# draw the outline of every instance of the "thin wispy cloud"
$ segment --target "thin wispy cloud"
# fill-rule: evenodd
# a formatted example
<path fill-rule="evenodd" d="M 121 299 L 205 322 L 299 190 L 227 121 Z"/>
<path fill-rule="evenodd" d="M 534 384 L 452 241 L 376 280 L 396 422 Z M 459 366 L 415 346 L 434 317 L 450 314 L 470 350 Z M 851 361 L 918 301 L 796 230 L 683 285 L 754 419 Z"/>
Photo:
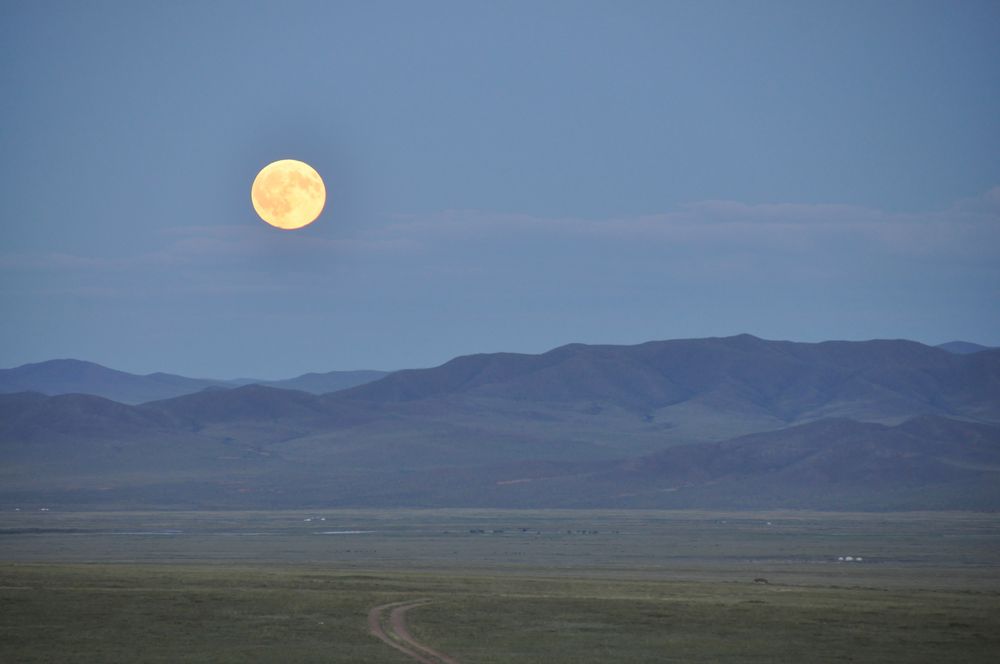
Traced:
<path fill-rule="evenodd" d="M 57 253 L 0 255 L 0 270 L 7 272 L 61 273 L 146 272 L 208 268 L 253 273 L 261 270 L 287 268 L 295 272 L 326 273 L 343 260 L 380 263 L 386 261 L 399 265 L 432 257 L 438 262 L 422 266 L 428 273 L 463 271 L 447 264 L 450 254 L 471 273 L 480 273 L 500 254 L 505 258 L 548 251 L 552 259 L 572 262 L 574 251 L 634 251 L 647 256 L 657 248 L 672 254 L 695 252 L 703 274 L 710 265 L 726 266 L 729 273 L 744 264 L 749 272 L 771 257 L 802 257 L 801 269 L 809 273 L 824 248 L 839 256 L 901 255 L 941 260 L 996 259 L 1000 254 L 1000 186 L 977 198 L 962 201 L 945 210 L 905 214 L 857 206 L 792 204 L 753 204 L 734 201 L 705 201 L 688 204 L 666 213 L 608 219 L 560 218 L 470 210 L 452 210 L 423 215 L 396 215 L 389 224 L 360 231 L 348 237 L 332 238 L 231 225 L 174 227 L 161 232 L 162 246 L 158 250 L 130 256 L 105 257 Z M 465 256 L 478 248 L 483 252 L 479 261 L 467 261 Z M 746 253 L 753 252 L 758 260 L 747 260 Z"/>
<path fill-rule="evenodd" d="M 1000 192 L 1000 186 L 978 198 L 961 201 L 947 210 L 916 213 L 900 213 L 856 206 L 817 204 L 753 204 L 735 201 L 705 201 L 688 204 L 669 212 L 631 217 L 601 219 L 544 217 L 469 210 L 452 210 L 430 215 L 399 215 L 389 231 L 417 243 L 468 241 L 499 235 L 527 237 L 598 238 L 605 241 L 632 242 L 658 241 L 662 243 L 718 246 L 736 245 L 788 250 L 813 249 L 831 242 L 855 243 L 859 250 L 934 254 L 955 253 L 971 255 L 996 254 L 1000 231 Z"/>

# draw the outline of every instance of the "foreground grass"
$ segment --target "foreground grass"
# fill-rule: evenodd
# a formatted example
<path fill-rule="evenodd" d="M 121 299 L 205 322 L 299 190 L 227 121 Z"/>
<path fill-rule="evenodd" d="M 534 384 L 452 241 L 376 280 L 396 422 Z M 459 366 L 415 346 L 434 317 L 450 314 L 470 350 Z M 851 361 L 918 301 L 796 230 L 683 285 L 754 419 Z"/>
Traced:
<path fill-rule="evenodd" d="M 320 661 L 397 662 L 401 659 L 365 633 L 364 614 L 373 603 L 397 597 L 397 588 L 374 579 L 319 575 L 297 570 L 254 568 L 128 566 L 4 566 L 0 572 L 0 662 L 316 662 Z"/>
<path fill-rule="evenodd" d="M 861 590 L 809 588 L 733 588 L 731 584 L 648 584 L 625 593 L 615 584 L 596 591 L 577 586 L 564 595 L 526 595 L 514 597 L 463 596 L 445 604 L 430 605 L 414 616 L 416 635 L 469 662 L 881 662 L 992 662 L 999 651 L 997 599 L 938 593 L 928 595 Z"/>
<path fill-rule="evenodd" d="M 425 596 L 435 601 L 410 612 L 411 630 L 417 638 L 468 663 L 509 662 L 844 662 L 993 662 L 1000 649 L 1000 597 L 994 592 L 775 585 L 710 581 L 499 575 L 464 573 L 339 572 L 327 567 L 295 566 L 5 564 L 0 567 L 0 660 L 14 662 L 404 662 L 409 660 L 366 634 L 365 616 L 371 605 Z"/>

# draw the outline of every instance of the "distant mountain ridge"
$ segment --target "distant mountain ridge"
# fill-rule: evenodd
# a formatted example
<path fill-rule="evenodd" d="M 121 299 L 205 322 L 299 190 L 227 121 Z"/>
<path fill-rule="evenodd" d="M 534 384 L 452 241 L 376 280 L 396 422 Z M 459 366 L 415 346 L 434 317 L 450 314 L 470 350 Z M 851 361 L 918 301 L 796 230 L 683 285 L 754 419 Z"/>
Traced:
<path fill-rule="evenodd" d="M 289 379 L 269 381 L 253 381 L 254 383 L 275 388 L 297 390 L 319 395 L 353 387 L 377 380 L 391 372 L 372 370 L 350 370 L 348 371 L 332 371 L 324 373 L 311 372 Z"/>
<path fill-rule="evenodd" d="M 84 505 L 224 507 L 401 506 L 810 507 L 820 509 L 1000 509 L 1000 350 L 958 354 L 904 340 L 806 344 L 741 336 L 649 342 L 632 346 L 569 344 L 538 355 L 499 353 L 458 357 L 436 368 L 394 372 L 370 383 L 322 394 L 257 385 L 212 389 L 131 406 L 84 394 L 53 396 L 31 393 L 0 395 L 0 503 L 25 500 Z"/>
<path fill-rule="evenodd" d="M 387 402 L 442 400 L 501 400 L 613 406 L 638 414 L 649 420 L 682 419 L 693 410 L 719 412 L 730 410 L 780 426 L 827 417 L 841 417 L 890 422 L 925 413 L 996 420 L 1000 417 L 1000 351 L 988 351 L 971 358 L 905 340 L 805 343 L 763 340 L 746 334 L 733 337 L 649 342 L 633 346 L 567 345 L 539 355 L 496 354 L 463 356 L 431 369 L 398 371 L 377 381 L 343 391 L 336 399 Z"/>
<path fill-rule="evenodd" d="M 963 341 L 953 341 L 937 345 L 936 347 L 953 353 L 962 354 L 976 353 L 987 350 L 995 350 L 997 347 L 990 347 L 975 343 Z"/>
<path fill-rule="evenodd" d="M 0 393 L 31 391 L 51 395 L 79 393 L 100 396 L 123 403 L 135 404 L 189 394 L 212 388 L 220 389 L 249 384 L 259 384 L 320 394 L 355 386 L 384 376 L 388 372 L 376 371 L 334 371 L 323 374 L 310 372 L 294 378 L 274 381 L 260 381 L 252 379 L 226 380 L 192 378 L 159 372 L 143 375 L 138 375 L 111 369 L 95 363 L 72 359 L 59 359 L 7 369 L 0 369 Z"/>
<path fill-rule="evenodd" d="M 163 373 L 155 373 L 142 376 L 107 368 L 95 363 L 72 359 L 57 359 L 44 362 L 24 365 L 14 368 L 0 370 L 0 392 L 5 393 L 32 391 L 50 395 L 77 393 L 101 396 L 124 403 L 136 403 L 199 391 L 209 387 L 224 387 L 225 381 L 189 378 Z"/>

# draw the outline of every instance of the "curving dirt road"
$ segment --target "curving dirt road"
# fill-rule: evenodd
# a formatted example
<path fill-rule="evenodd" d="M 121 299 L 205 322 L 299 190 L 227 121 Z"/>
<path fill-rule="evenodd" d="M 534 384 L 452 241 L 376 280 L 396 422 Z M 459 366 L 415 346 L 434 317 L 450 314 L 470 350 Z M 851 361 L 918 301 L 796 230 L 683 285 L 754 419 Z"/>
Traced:
<path fill-rule="evenodd" d="M 431 600 L 421 599 L 386 604 L 374 607 L 368 613 L 368 624 L 370 632 L 385 643 L 424 664 L 460 664 L 457 660 L 445 654 L 430 648 L 416 641 L 408 631 L 405 621 L 405 615 L 410 609 L 427 604 Z"/>

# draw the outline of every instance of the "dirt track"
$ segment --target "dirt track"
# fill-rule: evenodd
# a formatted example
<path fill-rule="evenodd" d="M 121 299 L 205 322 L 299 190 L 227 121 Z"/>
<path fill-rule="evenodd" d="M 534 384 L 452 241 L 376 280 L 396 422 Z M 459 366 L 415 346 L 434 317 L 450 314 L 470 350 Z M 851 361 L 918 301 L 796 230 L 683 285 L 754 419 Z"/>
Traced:
<path fill-rule="evenodd" d="M 368 618 L 369 629 L 372 634 L 392 647 L 425 664 L 460 664 L 457 660 L 445 654 L 430 648 L 417 642 L 408 631 L 405 621 L 405 615 L 410 609 L 427 604 L 430 600 L 422 599 L 386 604 L 374 607 L 369 611 Z"/>

